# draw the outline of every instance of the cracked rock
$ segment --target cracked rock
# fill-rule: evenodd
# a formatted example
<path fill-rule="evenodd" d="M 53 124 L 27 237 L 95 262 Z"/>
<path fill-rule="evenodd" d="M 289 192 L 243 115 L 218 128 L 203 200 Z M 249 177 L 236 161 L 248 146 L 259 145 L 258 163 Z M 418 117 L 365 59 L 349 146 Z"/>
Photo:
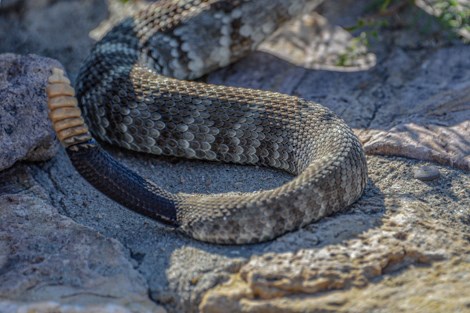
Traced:
<path fill-rule="evenodd" d="M 164 313 L 163 309 L 148 299 L 146 280 L 134 269 L 122 244 L 91 229 L 78 224 L 66 216 L 58 214 L 57 210 L 39 197 L 33 197 L 21 190 L 27 186 L 38 193 L 41 188 L 33 184 L 27 170 L 22 167 L 3 172 L 0 178 L 2 182 L 0 200 L 0 281 L 0 312 L 59 312 L 63 313 L 80 312 L 127 312 Z M 14 179 L 7 179 L 11 174 Z"/>
<path fill-rule="evenodd" d="M 416 101 L 405 94 L 404 104 L 414 102 L 406 114 L 392 122 L 388 128 L 381 127 L 373 128 L 360 132 L 360 136 L 363 141 L 366 152 L 371 154 L 394 155 L 403 156 L 422 160 L 426 160 L 449 165 L 466 170 L 470 170 L 470 140 L 468 134 L 470 134 L 470 80 L 470 71 L 466 71 L 466 74 L 462 73 L 467 79 L 467 83 L 457 84 L 450 89 L 445 89 L 430 97 L 425 97 L 424 101 Z M 427 65 L 436 68 L 446 55 L 442 51 Z M 462 58 L 461 62 L 465 62 L 469 64 L 456 63 L 456 67 L 469 67 L 470 63 Z M 429 71 L 425 70 L 418 79 L 429 79 Z M 383 110 L 392 113 L 390 108 Z M 409 88 L 409 93 L 413 92 L 413 88 Z M 421 85 L 424 83 L 418 83 L 413 85 Z"/>

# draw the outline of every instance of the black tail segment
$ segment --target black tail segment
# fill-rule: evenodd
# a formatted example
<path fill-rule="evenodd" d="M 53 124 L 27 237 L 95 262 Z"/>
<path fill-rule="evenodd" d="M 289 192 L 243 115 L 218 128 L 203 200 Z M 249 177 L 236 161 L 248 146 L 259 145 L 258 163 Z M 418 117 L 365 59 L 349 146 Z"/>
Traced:
<path fill-rule="evenodd" d="M 175 227 L 179 226 L 177 222 L 176 207 L 177 200 L 175 195 L 170 194 L 126 167 L 119 163 L 106 152 L 92 139 L 90 141 L 76 145 L 71 146 L 66 149 L 68 155 L 72 163 L 78 172 L 92 185 L 101 192 L 113 200 L 136 212 L 154 219 L 165 224 Z"/>
<path fill-rule="evenodd" d="M 112 199 L 132 210 L 171 226 L 178 226 L 176 210 L 177 196 L 166 191 L 120 164 L 101 148 L 92 137 L 79 109 L 74 89 L 70 86 L 70 82 L 62 69 L 54 68 L 46 90 L 48 98 L 49 115 L 58 138 L 66 150 L 72 163 L 80 174 L 97 189 Z"/>

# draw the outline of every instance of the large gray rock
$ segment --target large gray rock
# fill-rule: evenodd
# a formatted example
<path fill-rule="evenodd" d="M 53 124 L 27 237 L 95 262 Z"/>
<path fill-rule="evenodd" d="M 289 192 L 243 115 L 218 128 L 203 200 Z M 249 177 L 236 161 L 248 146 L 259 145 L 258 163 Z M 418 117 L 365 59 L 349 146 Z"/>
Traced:
<path fill-rule="evenodd" d="M 0 171 L 11 166 L 16 162 L 21 160 L 34 161 L 43 161 L 52 157 L 57 151 L 55 136 L 48 119 L 45 91 L 47 80 L 53 67 L 63 67 L 58 61 L 33 55 L 22 56 L 11 54 L 0 54 Z"/>
<path fill-rule="evenodd" d="M 470 74 L 467 81 L 456 85 L 450 90 L 443 90 L 432 96 L 416 102 L 410 108 L 408 113 L 396 118 L 392 125 L 384 129 L 380 127 L 376 129 L 372 128 L 360 132 L 360 136 L 363 140 L 366 152 L 371 154 L 398 155 L 423 160 L 427 160 L 449 165 L 466 170 L 470 170 L 470 142 L 469 138 L 470 130 Z M 403 102 L 407 103 L 416 101 L 410 97 Z M 444 60 L 446 52 L 441 58 L 437 58 L 433 61 Z M 392 114 L 392 108 L 388 108 L 389 113 Z M 422 84 L 410 84 L 419 87 Z"/>
<path fill-rule="evenodd" d="M 48 197 L 44 190 L 33 181 L 28 169 L 23 165 L 0 174 L 0 217 L 0 307 L 0 312 L 109 312 L 136 312 L 161 313 L 165 311 L 148 299 L 145 278 L 135 270 L 127 251 L 118 241 L 106 237 L 91 229 L 77 223 L 63 215 L 45 201 Z M 29 188 L 30 192 L 21 191 Z"/>

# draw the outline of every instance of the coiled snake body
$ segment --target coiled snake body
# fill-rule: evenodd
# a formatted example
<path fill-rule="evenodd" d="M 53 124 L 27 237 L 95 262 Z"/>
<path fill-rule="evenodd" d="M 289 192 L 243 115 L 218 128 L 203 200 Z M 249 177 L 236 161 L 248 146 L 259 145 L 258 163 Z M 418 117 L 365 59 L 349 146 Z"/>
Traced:
<path fill-rule="evenodd" d="M 279 25 L 290 18 L 314 7 L 319 1 L 299 0 L 236 0 L 232 1 L 210 0 L 182 0 L 178 1 L 160 1 L 120 23 L 96 44 L 90 56 L 86 59 L 77 79 L 76 94 L 62 71 L 56 69 L 50 78 L 48 89 L 50 116 L 57 134 L 78 172 L 99 190 L 130 209 L 176 227 L 196 239 L 217 243 L 249 243 L 265 241 L 346 208 L 358 199 L 366 186 L 367 171 L 363 150 L 357 138 L 343 121 L 330 111 L 316 103 L 295 97 L 272 92 L 211 85 L 183 80 L 196 78 L 218 67 L 223 66 L 241 57 L 254 48 Z M 296 175 L 293 180 L 275 189 L 249 193 L 203 194 L 172 194 L 121 165 L 105 152 L 91 136 L 78 108 L 78 102 L 94 136 L 103 141 L 136 151 L 196 159 L 267 166 L 280 169 Z"/>

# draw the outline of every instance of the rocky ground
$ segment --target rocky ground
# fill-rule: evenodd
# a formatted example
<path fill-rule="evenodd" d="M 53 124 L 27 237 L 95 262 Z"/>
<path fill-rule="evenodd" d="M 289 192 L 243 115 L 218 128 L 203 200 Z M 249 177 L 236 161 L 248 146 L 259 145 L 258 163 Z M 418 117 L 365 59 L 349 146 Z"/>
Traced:
<path fill-rule="evenodd" d="M 279 91 L 317 101 L 331 108 L 352 126 L 361 139 L 368 154 L 369 182 L 364 196 L 345 213 L 333 216 L 264 244 L 237 246 L 219 246 L 198 242 L 125 209 L 94 190 L 78 175 L 57 143 L 47 118 L 44 88 L 50 68 L 61 63 L 73 78 L 94 41 L 122 15 L 123 5 L 118 1 L 2 0 L 0 4 L 0 54 L 0 62 L 0 312 L 375 312 L 470 312 L 470 182 L 470 47 L 441 27 L 435 18 L 412 6 L 397 8 L 389 26 L 381 30 L 379 38 L 367 46 L 357 44 L 343 27 L 354 25 L 367 8 L 368 1 L 328 1 L 318 11 L 288 25 L 249 57 L 203 78 L 206 82 Z M 106 147 L 120 161 L 173 192 L 203 192 L 250 191 L 275 187 L 290 179 L 290 175 L 268 169 L 151 157 Z"/>

